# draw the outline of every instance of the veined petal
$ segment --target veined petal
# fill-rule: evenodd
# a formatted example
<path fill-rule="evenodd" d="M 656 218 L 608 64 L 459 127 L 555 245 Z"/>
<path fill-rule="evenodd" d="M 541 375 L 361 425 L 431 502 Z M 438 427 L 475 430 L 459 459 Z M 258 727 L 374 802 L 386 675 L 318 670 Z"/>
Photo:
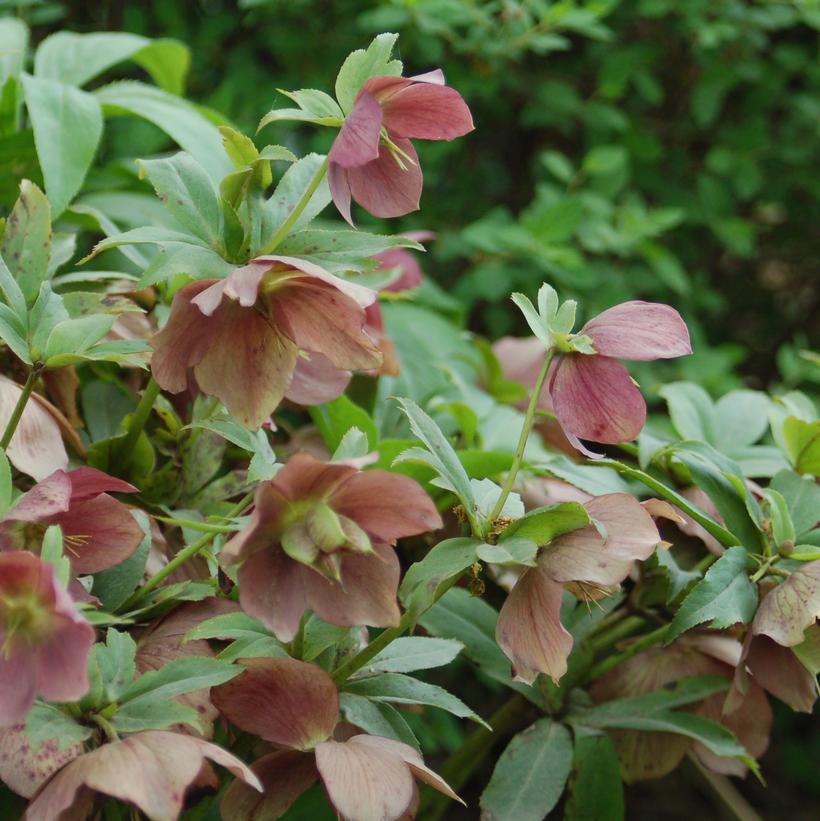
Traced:
<path fill-rule="evenodd" d="M 46 700 L 60 702 L 76 701 L 85 695 L 89 688 L 88 671 L 88 657 L 95 640 L 95 632 L 92 626 L 78 614 L 68 594 L 60 588 L 58 596 L 64 600 L 64 608 L 72 611 L 60 616 L 58 625 L 52 638 L 41 648 L 39 691 Z"/>
<path fill-rule="evenodd" d="M 765 596 L 759 606 L 751 628 L 754 635 L 765 634 L 781 645 L 789 647 L 799 644 L 803 641 L 805 630 L 820 617 L 820 561 L 812 561 L 804 564 Z"/>
<path fill-rule="evenodd" d="M 69 474 L 62 470 L 58 470 L 41 481 L 19 499 L 7 514 L 5 519 L 11 521 L 21 521 L 36 522 L 53 516 L 68 510 L 71 502 L 72 486 Z"/>
<path fill-rule="evenodd" d="M 327 178 L 332 200 L 340 214 L 343 218 L 351 227 L 355 227 L 352 217 L 351 212 L 352 195 L 346 169 L 339 165 L 331 162 L 328 166 Z"/>
<path fill-rule="evenodd" d="M 745 663 L 757 683 L 770 693 L 798 712 L 811 713 L 818 694 L 818 685 L 816 677 L 801 663 L 791 648 L 783 646 L 765 635 L 755 635 L 746 648 Z"/>
<path fill-rule="evenodd" d="M 34 702 L 37 692 L 39 673 L 39 648 L 19 646 L 7 659 L 0 654 L 0 727 L 8 727 L 22 722 Z"/>
<path fill-rule="evenodd" d="M 668 305 L 638 301 L 628 301 L 603 312 L 585 324 L 580 333 L 590 337 L 598 354 L 611 357 L 644 361 L 688 355 L 692 353 L 691 343 L 687 326 L 678 312 Z"/>
<path fill-rule="evenodd" d="M 343 482 L 356 473 L 355 468 L 345 465 L 322 462 L 306 452 L 298 452 L 289 458 L 284 467 L 277 474 L 271 482 L 285 497 L 293 501 L 308 499 L 320 500 L 327 497 Z"/>
<path fill-rule="evenodd" d="M 138 488 L 129 483 L 93 468 L 84 466 L 68 472 L 71 483 L 71 503 L 85 500 L 104 492 L 134 493 L 138 492 Z"/>
<path fill-rule="evenodd" d="M 353 108 L 345 120 L 328 153 L 328 160 L 344 168 L 358 167 L 378 158 L 382 116 L 382 107 L 370 93 L 364 91 L 358 95 Z"/>
<path fill-rule="evenodd" d="M 298 356 L 295 372 L 286 394 L 287 399 L 300 405 L 309 406 L 323 404 L 337 398 L 345 391 L 352 377 L 350 370 L 336 368 L 323 354 L 314 352 L 303 352 L 307 355 Z"/>
<path fill-rule="evenodd" d="M 632 381 L 626 368 L 615 359 L 599 355 L 570 354 L 562 356 L 550 373 L 549 391 L 557 418 L 565 432 L 579 438 L 607 444 L 616 444 L 635 439 L 643 427 L 646 417 L 646 405 L 641 393 Z"/>
<path fill-rule="evenodd" d="M 393 142 L 409 159 L 403 159 L 404 168 L 400 167 L 390 150 L 382 145 L 377 159 L 361 167 L 347 169 L 347 181 L 353 199 L 374 216 L 385 218 L 400 217 L 418 209 L 423 185 L 423 177 L 416 152 L 409 140 L 398 137 Z"/>
<path fill-rule="evenodd" d="M 56 772 L 83 752 L 82 743 L 75 743 L 61 750 L 59 738 L 52 738 L 42 744 L 35 753 L 25 732 L 24 723 L 0 730 L 0 780 L 14 792 L 28 799 Z"/>
<path fill-rule="evenodd" d="M 453 140 L 475 129 L 470 111 L 460 94 L 454 89 L 447 86 L 429 82 L 415 82 L 391 94 L 382 103 L 384 114 L 384 123 L 392 140 L 397 137 L 433 140 Z"/>

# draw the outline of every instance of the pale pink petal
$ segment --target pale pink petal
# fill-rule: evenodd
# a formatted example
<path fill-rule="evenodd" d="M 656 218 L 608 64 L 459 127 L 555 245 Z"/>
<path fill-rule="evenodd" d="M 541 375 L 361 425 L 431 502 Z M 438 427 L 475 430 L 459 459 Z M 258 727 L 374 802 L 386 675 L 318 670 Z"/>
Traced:
<path fill-rule="evenodd" d="M 347 174 L 347 170 L 334 163 L 329 163 L 327 177 L 332 200 L 340 214 L 347 223 L 353 227 L 355 227 L 352 217 L 351 210 L 352 199 L 351 190 Z"/>
<path fill-rule="evenodd" d="M 24 720 L 36 697 L 39 675 L 39 655 L 38 648 L 30 648 L 26 646 L 16 646 L 12 654 L 7 658 L 0 653 L 0 727 L 8 727 L 19 723 Z"/>
<path fill-rule="evenodd" d="M 336 368 L 323 354 L 306 352 L 298 357 L 295 372 L 286 394 L 288 400 L 306 406 L 323 404 L 337 398 L 346 390 L 352 375 L 349 370 Z"/>
<path fill-rule="evenodd" d="M 418 209 L 423 185 L 423 177 L 416 152 L 409 140 L 398 138 L 393 142 L 410 158 L 402 160 L 406 168 L 401 168 L 392 154 L 385 146 L 381 146 L 379 158 L 361 167 L 347 169 L 347 181 L 353 199 L 372 215 L 383 218 L 400 217 Z"/>
<path fill-rule="evenodd" d="M 668 305 L 638 301 L 629 301 L 606 310 L 585 324 L 580 333 L 590 337 L 597 352 L 605 356 L 633 360 L 651 360 L 676 357 L 691 354 L 692 350 L 687 326 L 677 311 Z"/>
<path fill-rule="evenodd" d="M 282 517 L 287 509 L 288 501 L 281 488 L 270 481 L 258 484 L 255 494 L 253 511 L 249 523 L 226 543 L 219 554 L 220 562 L 223 566 L 234 564 L 245 559 L 255 552 L 276 545 L 282 530 Z"/>
<path fill-rule="evenodd" d="M 811 713 L 818 694 L 817 679 L 802 664 L 791 649 L 781 645 L 764 635 L 757 635 L 751 640 L 745 660 L 746 665 L 756 681 L 766 690 L 796 711 Z"/>
<path fill-rule="evenodd" d="M 353 474 L 333 492 L 330 504 L 336 512 L 352 519 L 370 535 L 383 542 L 392 542 L 399 538 L 420 534 L 441 528 L 443 524 L 434 503 L 424 489 L 414 479 L 380 470 L 372 470 Z"/>
<path fill-rule="evenodd" d="M 211 689 L 211 698 L 218 710 L 230 721 L 238 727 L 280 747 L 305 751 L 313 749 L 318 743 L 330 737 L 339 719 L 339 698 L 336 686 L 328 674 L 318 666 L 288 658 L 252 658 L 241 661 L 246 669 L 240 675 L 225 683 Z"/>
<path fill-rule="evenodd" d="M 395 755 L 386 755 L 381 751 L 357 742 L 355 737 L 346 742 L 325 741 L 316 748 L 316 764 L 331 802 L 341 816 L 352 821 L 394 821 L 403 814 L 412 801 L 415 787 L 411 771 L 402 759 Z"/>
<path fill-rule="evenodd" d="M 68 475 L 71 482 L 71 499 L 72 503 L 85 500 L 104 492 L 134 493 L 138 492 L 138 488 L 129 483 L 93 468 L 83 466 L 69 472 Z"/>
<path fill-rule="evenodd" d="M 765 596 L 758 609 L 751 627 L 753 633 L 766 635 L 781 645 L 789 647 L 799 644 L 804 640 L 804 631 L 820 617 L 820 561 L 812 561 L 804 564 Z"/>
<path fill-rule="evenodd" d="M 615 444 L 636 439 L 643 427 L 646 417 L 646 405 L 640 392 L 631 379 L 625 367 L 616 360 L 605 356 L 595 355 L 570 354 L 562 356 L 552 370 L 549 382 L 549 391 L 558 421 L 565 432 L 579 438 L 607 444 Z"/>
<path fill-rule="evenodd" d="M 399 625 L 401 614 L 396 599 L 400 573 L 400 565 L 393 549 L 385 545 L 375 544 L 373 554 L 344 554 L 341 563 L 341 583 L 329 580 L 315 571 L 306 568 L 302 573 L 309 607 L 324 621 L 341 626 L 358 626 L 391 627 Z"/>
<path fill-rule="evenodd" d="M 203 290 L 191 299 L 191 304 L 196 306 L 204 316 L 209 317 L 213 315 L 221 305 L 228 281 L 226 278 L 215 282 L 211 285 Z"/>
<path fill-rule="evenodd" d="M 470 111 L 460 94 L 451 87 L 427 82 L 416 82 L 396 91 L 383 101 L 384 123 L 392 140 L 398 137 L 434 140 L 453 140 L 475 129 Z"/>
<path fill-rule="evenodd" d="M 539 673 L 546 673 L 556 684 L 567 669 L 567 660 L 573 645 L 573 638 L 560 622 L 560 612 L 563 596 L 563 588 L 549 577 L 542 568 L 536 567 L 525 572 L 518 581 L 501 608 L 496 629 L 496 641 L 511 662 L 516 680 L 532 683 Z"/>
<path fill-rule="evenodd" d="M 546 354 L 543 343 L 535 337 L 518 338 L 506 336 L 496 341 L 492 346 L 493 352 L 498 360 L 505 378 L 520 383 L 531 392 L 535 384 Z M 548 387 L 545 383 L 538 401 L 538 407 L 544 410 L 552 411 L 552 402 L 549 395 Z M 520 403 L 522 407 L 526 407 L 527 399 Z"/>
<path fill-rule="evenodd" d="M 84 751 L 81 743 L 70 745 L 61 751 L 58 739 L 54 738 L 43 743 L 35 752 L 25 732 L 23 723 L 0 730 L 0 780 L 14 792 L 29 799 L 52 775 Z"/>
<path fill-rule="evenodd" d="M 4 518 L 8 521 L 20 521 L 37 522 L 67 511 L 71 503 L 72 489 L 72 483 L 69 474 L 62 470 L 58 470 L 41 481 L 18 500 Z"/>
<path fill-rule="evenodd" d="M 58 702 L 77 701 L 88 692 L 89 684 L 87 668 L 89 655 L 95 640 L 95 632 L 92 626 L 80 616 L 66 591 L 60 590 L 59 594 L 65 614 L 60 617 L 53 636 L 40 650 L 39 691 L 46 700 Z"/>
<path fill-rule="evenodd" d="M 379 151 L 380 134 L 382 123 L 382 108 L 374 97 L 365 91 L 358 96 L 352 109 L 335 139 L 328 155 L 328 160 L 345 168 L 361 166 L 377 158 Z"/>
<path fill-rule="evenodd" d="M 250 261 L 247 265 L 234 269 L 229 275 L 225 282 L 224 295 L 239 302 L 242 307 L 253 307 L 259 299 L 259 288 L 265 276 L 276 265 L 263 258 Z"/>

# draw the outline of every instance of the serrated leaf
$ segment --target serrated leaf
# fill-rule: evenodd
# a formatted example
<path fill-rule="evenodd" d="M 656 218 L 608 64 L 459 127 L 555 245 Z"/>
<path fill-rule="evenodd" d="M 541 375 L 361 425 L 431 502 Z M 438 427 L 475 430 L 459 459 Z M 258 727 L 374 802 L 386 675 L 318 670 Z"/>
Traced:
<path fill-rule="evenodd" d="M 92 653 L 99 668 L 102 685 L 102 698 L 105 703 L 115 703 L 131 684 L 136 673 L 135 657 L 137 648 L 136 644 L 129 634 L 111 627 L 107 631 L 105 644 L 95 644 Z"/>
<path fill-rule="evenodd" d="M 367 667 L 369 671 L 404 673 L 444 666 L 452 661 L 463 648 L 461 642 L 450 639 L 411 636 L 396 639 L 370 661 Z"/>
<path fill-rule="evenodd" d="M 23 179 L 20 184 L 20 195 L 6 221 L 0 252 L 29 305 L 36 299 L 41 283 L 48 278 L 52 243 L 51 208 L 45 195 L 34 183 Z"/>
<path fill-rule="evenodd" d="M 399 35 L 391 33 L 381 33 L 372 41 L 366 50 L 359 49 L 351 53 L 345 60 L 337 76 L 335 83 L 336 98 L 345 114 L 349 113 L 353 106 L 356 97 L 361 87 L 371 76 L 400 75 L 402 71 L 402 63 L 397 60 L 391 60 L 390 56 Z"/>
<path fill-rule="evenodd" d="M 216 659 L 205 657 L 183 657 L 170 661 L 158 670 L 146 672 L 135 681 L 121 694 L 119 701 L 125 703 L 140 699 L 170 699 L 193 690 L 215 686 L 230 680 L 241 672 L 241 668 Z"/>
<path fill-rule="evenodd" d="M 193 708 L 175 701 L 158 696 L 140 698 L 123 705 L 110 720 L 110 724 L 119 732 L 128 733 L 140 732 L 147 730 L 161 730 L 179 724 L 186 724 L 201 732 L 202 728 L 198 712 Z"/>
<path fill-rule="evenodd" d="M 61 710 L 56 705 L 36 702 L 27 713 L 25 721 L 25 733 L 31 745 L 32 750 L 36 751 L 46 742 L 52 739 L 56 740 L 60 750 L 64 750 L 76 743 L 86 741 L 93 733 L 93 728 L 79 723 Z"/>
<path fill-rule="evenodd" d="M 340 706 L 342 714 L 346 720 L 370 734 L 393 739 L 405 743 L 420 751 L 419 743 L 411 729 L 399 711 L 387 703 L 372 701 L 365 697 L 348 692 L 342 692 L 340 696 Z"/>
<path fill-rule="evenodd" d="M 534 509 L 510 524 L 502 533 L 499 540 L 500 544 L 511 538 L 523 538 L 534 542 L 539 546 L 546 545 L 562 534 L 581 528 L 590 523 L 590 518 L 586 509 L 582 504 L 575 502 L 568 502 Z"/>
<path fill-rule="evenodd" d="M 538 545 L 529 539 L 514 537 L 494 545 L 488 544 L 482 544 L 477 550 L 477 558 L 487 563 L 505 566 L 510 565 L 514 566 L 518 565 L 535 566 L 535 560 L 538 550 Z"/>

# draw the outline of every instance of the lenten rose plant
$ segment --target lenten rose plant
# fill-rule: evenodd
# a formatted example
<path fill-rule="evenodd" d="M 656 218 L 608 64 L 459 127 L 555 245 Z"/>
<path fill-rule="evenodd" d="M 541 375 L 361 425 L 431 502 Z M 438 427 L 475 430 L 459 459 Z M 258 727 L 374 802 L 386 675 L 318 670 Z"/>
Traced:
<path fill-rule="evenodd" d="M 811 396 L 735 389 L 717 399 L 682 377 L 700 354 L 691 344 L 686 308 L 629 298 L 597 313 L 545 284 L 524 284 L 501 328 L 533 332 L 493 341 L 467 330 L 459 303 L 427 274 L 453 255 L 454 234 L 442 225 L 442 259 L 420 262 L 431 233 L 407 224 L 353 227 L 352 202 L 382 221 L 407 215 L 420 207 L 423 141 L 453 141 L 474 130 L 469 104 L 438 70 L 410 74 L 393 55 L 398 35 L 385 33 L 346 58 L 332 87 L 279 92 L 294 104 L 269 111 L 253 137 L 181 99 L 180 44 L 117 33 L 57 33 L 41 41 L 29 65 L 26 40 L 0 61 L 2 135 L 40 165 L 24 180 L 0 233 L 0 804 L 28 820 L 126 818 L 250 821 L 335 817 L 351 821 L 625 817 L 624 784 L 669 777 L 684 765 L 740 817 L 751 817 L 743 780 L 766 777 L 766 747 L 776 745 L 771 698 L 806 713 L 815 706 L 820 652 L 820 422 Z M 180 150 L 137 158 L 145 182 L 119 164 L 91 168 L 107 115 L 141 116 L 164 129 Z M 131 81 L 81 89 L 120 60 L 135 60 L 159 85 Z M 569 294 L 568 255 L 541 258 Z M 3 44 L 26 29 L 0 19 Z M 640 361 L 640 387 L 620 360 Z M 307 143 L 328 153 L 293 153 Z"/>

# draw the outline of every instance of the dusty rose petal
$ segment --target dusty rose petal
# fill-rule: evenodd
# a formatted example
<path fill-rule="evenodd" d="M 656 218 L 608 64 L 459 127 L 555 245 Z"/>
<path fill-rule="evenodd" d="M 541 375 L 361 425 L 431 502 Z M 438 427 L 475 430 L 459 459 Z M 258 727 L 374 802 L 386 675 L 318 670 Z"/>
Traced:
<path fill-rule="evenodd" d="M 289 808 L 318 778 L 318 773 L 313 755 L 287 750 L 267 755 L 255 762 L 250 768 L 263 784 L 264 794 L 259 792 L 238 779 L 231 783 L 220 805 L 221 816 L 226 821 L 272 821 L 281 817 Z"/>
<path fill-rule="evenodd" d="M 805 630 L 820 617 L 820 561 L 812 561 L 804 564 L 765 596 L 758 609 L 751 627 L 753 633 L 766 635 L 781 645 L 788 647 L 794 646 L 803 642 Z"/>
<path fill-rule="evenodd" d="M 416 82 L 398 90 L 382 103 L 384 111 L 384 124 L 392 138 L 398 137 L 434 140 L 452 140 L 468 133 L 474 129 L 471 113 L 460 94 L 454 88 L 427 82 Z"/>
<path fill-rule="evenodd" d="M 641 502 L 642 507 L 654 518 L 664 518 L 674 522 L 679 525 L 683 525 L 686 521 L 677 507 L 666 501 L 652 498 Z"/>
<path fill-rule="evenodd" d="M 373 554 L 344 554 L 341 563 L 341 583 L 330 581 L 316 571 L 305 569 L 303 575 L 308 605 L 320 618 L 329 623 L 341 626 L 359 626 L 390 627 L 397 626 L 401 616 L 396 599 L 400 573 L 400 565 L 393 549 L 385 545 L 375 544 Z"/>
<path fill-rule="evenodd" d="M 550 578 L 542 568 L 536 567 L 525 572 L 518 581 L 501 608 L 496 629 L 496 641 L 511 662 L 516 680 L 532 683 L 539 672 L 548 674 L 556 684 L 567 669 L 567 660 L 573 645 L 572 637 L 560 622 L 560 612 L 563 596 L 563 588 Z"/>
<path fill-rule="evenodd" d="M 678 510 L 684 522 L 678 526 L 682 532 L 701 540 L 708 550 L 715 555 L 720 556 L 726 551 L 722 544 L 702 526 L 689 516 L 686 512 Z M 682 490 L 680 494 L 721 524 L 722 519 L 708 495 L 698 487 L 692 486 Z"/>
<path fill-rule="evenodd" d="M 413 479 L 381 470 L 373 470 L 354 474 L 333 493 L 330 503 L 336 512 L 352 519 L 369 534 L 380 541 L 392 542 L 399 538 L 436 530 L 444 525 L 434 504 L 424 489 Z"/>
<path fill-rule="evenodd" d="M 104 492 L 134 493 L 138 492 L 138 488 L 127 482 L 107 474 L 102 471 L 92 468 L 83 466 L 69 472 L 68 475 L 71 482 L 71 502 L 83 501 Z"/>
<path fill-rule="evenodd" d="M 5 517 L 9 521 L 21 521 L 36 522 L 61 513 L 68 510 L 71 502 L 72 486 L 69 474 L 62 470 L 58 470 L 41 481 L 18 500 Z"/>
<path fill-rule="evenodd" d="M 59 607 L 63 611 L 53 637 L 42 648 L 40 659 L 39 682 L 39 691 L 47 701 L 66 702 L 80 699 L 88 692 L 89 686 L 87 667 L 87 660 L 95 640 L 95 630 L 77 611 L 68 593 L 60 589 L 58 593 Z"/>
<path fill-rule="evenodd" d="M 385 755 L 379 750 L 357 742 L 357 736 L 345 742 L 326 741 L 316 747 L 316 764 L 332 805 L 342 817 L 357 821 L 393 821 L 403 814 L 412 801 L 415 789 L 413 776 L 409 768 L 400 757 L 392 755 Z"/>
<path fill-rule="evenodd" d="M 306 751 L 330 737 L 339 719 L 339 700 L 337 688 L 330 676 L 318 666 L 287 658 L 253 658 L 242 660 L 246 670 L 232 680 L 211 689 L 211 698 L 218 710 L 236 726 L 269 742 L 285 748 Z"/>
<path fill-rule="evenodd" d="M 80 382 L 76 369 L 72 364 L 56 369 L 44 370 L 41 374 L 47 395 L 75 429 L 82 429 L 84 424 L 78 408 L 78 395 L 80 387 Z M 130 314 L 121 314 L 119 318 Z"/>
<path fill-rule="evenodd" d="M 379 262 L 378 271 L 387 271 L 396 269 L 400 271 L 399 277 L 385 287 L 384 290 L 394 292 L 412 289 L 418 287 L 422 282 L 423 276 L 421 267 L 416 257 L 404 248 L 393 248 L 372 257 Z M 415 232 L 419 233 L 429 233 L 427 232 Z"/>
<path fill-rule="evenodd" d="M 500 339 L 493 344 L 492 349 L 500 364 L 505 378 L 523 384 L 530 392 L 534 386 L 546 355 L 543 343 L 535 337 L 517 338 L 508 336 Z M 548 387 L 545 383 L 539 398 L 538 407 L 548 411 L 552 411 L 552 401 L 549 395 Z M 523 400 L 521 406 L 526 407 L 527 400 Z"/>
<path fill-rule="evenodd" d="M 302 566 L 288 558 L 280 548 L 264 550 L 255 553 L 243 563 L 238 572 L 241 608 L 247 613 L 258 619 L 282 641 L 291 641 L 298 631 L 301 617 L 307 607 Z"/>
<path fill-rule="evenodd" d="M 687 326 L 677 311 L 668 305 L 638 301 L 628 301 L 603 312 L 585 324 L 580 333 L 590 336 L 597 352 L 609 357 L 647 361 L 662 358 L 671 358 L 691 354 L 692 350 Z"/>
<path fill-rule="evenodd" d="M 196 781 L 207 758 L 226 767 L 235 775 L 261 790 L 261 785 L 255 775 L 237 758 L 213 744 L 194 737 L 166 731 L 147 731 L 132 735 L 120 741 L 104 745 L 73 760 L 47 783 L 30 804 L 25 816 L 26 821 L 53 821 L 72 806 L 79 790 L 84 786 L 136 806 L 153 821 L 172 821 L 181 814 L 186 789 Z"/>
<path fill-rule="evenodd" d="M 352 196 L 347 174 L 347 170 L 336 164 L 330 163 L 328 169 L 327 178 L 332 200 L 340 214 L 348 224 L 355 227 L 353 221 L 351 212 Z"/>
<path fill-rule="evenodd" d="M 394 142 L 410 159 L 403 159 L 404 169 L 400 167 L 387 147 L 381 146 L 378 159 L 358 168 L 346 169 L 347 181 L 353 199 L 374 216 L 386 218 L 402 216 L 418 209 L 423 185 L 423 177 L 416 152 L 409 140 L 397 138 Z"/>
<path fill-rule="evenodd" d="M 351 371 L 337 368 L 323 354 L 306 352 L 306 355 L 300 355 L 297 359 L 296 368 L 286 394 L 287 399 L 298 404 L 309 406 L 323 404 L 337 398 L 346 390 L 351 378 Z"/>
<path fill-rule="evenodd" d="M 39 661 L 37 651 L 20 648 L 8 659 L 0 655 L 0 727 L 12 726 L 22 721 L 35 700 L 39 677 Z"/>
<path fill-rule="evenodd" d="M 82 744 L 69 745 L 66 749 L 60 750 L 57 738 L 48 740 L 39 747 L 36 752 L 32 750 L 31 744 L 25 733 L 24 724 L 19 724 L 0 730 L 0 780 L 14 792 L 29 799 L 56 771 L 83 752 Z"/>
<path fill-rule="evenodd" d="M 373 96 L 365 91 L 358 96 L 352 109 L 335 139 L 328 155 L 328 160 L 346 168 L 361 166 L 377 158 L 379 151 L 380 134 L 382 123 L 382 108 Z"/>
<path fill-rule="evenodd" d="M 801 663 L 790 648 L 782 646 L 764 635 L 756 635 L 751 641 L 745 663 L 754 678 L 762 687 L 796 711 L 811 713 L 818 694 L 817 679 Z"/>
<path fill-rule="evenodd" d="M 571 354 L 561 356 L 549 379 L 549 391 L 557 418 L 565 432 L 579 438 L 607 444 L 615 444 L 636 439 L 643 427 L 646 417 L 646 405 L 640 392 L 632 381 L 626 368 L 615 359 L 598 355 Z"/>
<path fill-rule="evenodd" d="M 255 492 L 253 509 L 249 523 L 226 543 L 219 555 L 220 563 L 225 566 L 239 562 L 259 550 L 273 546 L 278 539 L 282 525 L 282 518 L 287 508 L 288 500 L 278 485 L 268 481 L 259 484 Z M 280 474 L 285 471 L 286 467 L 281 469 Z"/>
<path fill-rule="evenodd" d="M 350 477 L 356 474 L 356 470 L 348 466 L 323 462 L 308 454 L 299 452 L 290 457 L 285 465 L 277 474 L 273 481 L 274 485 L 288 498 L 292 500 L 325 498 Z"/>

